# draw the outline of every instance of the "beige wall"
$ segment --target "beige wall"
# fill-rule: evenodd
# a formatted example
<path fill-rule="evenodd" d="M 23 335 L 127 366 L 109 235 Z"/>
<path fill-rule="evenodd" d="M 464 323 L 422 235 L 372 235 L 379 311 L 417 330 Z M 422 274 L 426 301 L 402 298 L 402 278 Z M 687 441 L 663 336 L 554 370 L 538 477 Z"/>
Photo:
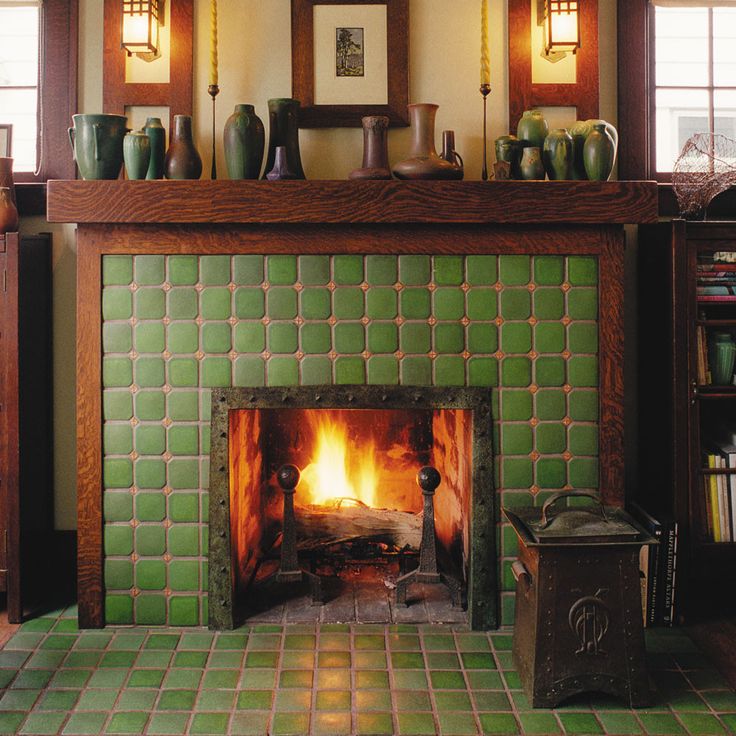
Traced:
<path fill-rule="evenodd" d="M 410 0 L 410 101 L 438 103 L 437 139 L 443 129 L 455 129 L 457 147 L 466 161 L 466 178 L 480 179 L 482 142 L 482 104 L 479 92 L 479 26 L 480 4 L 479 0 Z M 219 0 L 219 72 L 221 92 L 217 100 L 218 169 L 225 172 L 220 130 L 236 103 L 254 103 L 258 114 L 267 122 L 267 99 L 291 95 L 290 36 L 290 0 Z M 54 235 L 53 268 L 54 302 L 54 388 L 55 524 L 60 530 L 76 527 L 74 347 L 74 315 L 76 250 L 73 226 L 50 225 L 41 218 L 26 218 L 21 225 L 24 232 L 52 231 Z M 302 130 L 301 135 L 302 162 L 309 179 L 342 179 L 361 162 L 362 140 L 360 129 Z M 80 112 L 102 112 L 102 0 L 80 0 L 80 64 L 79 87 Z M 209 72 L 209 0 L 195 0 L 195 47 L 194 108 L 195 130 L 206 173 L 210 170 L 211 133 L 210 128 L 211 101 L 206 92 Z M 508 131 L 505 1 L 491 0 L 490 30 L 492 93 L 489 99 L 489 141 Z M 601 88 L 601 117 L 616 122 L 615 0 L 599 0 L 600 14 Z M 409 146 L 410 130 L 390 131 L 389 150 L 391 161 L 399 160 Z"/>

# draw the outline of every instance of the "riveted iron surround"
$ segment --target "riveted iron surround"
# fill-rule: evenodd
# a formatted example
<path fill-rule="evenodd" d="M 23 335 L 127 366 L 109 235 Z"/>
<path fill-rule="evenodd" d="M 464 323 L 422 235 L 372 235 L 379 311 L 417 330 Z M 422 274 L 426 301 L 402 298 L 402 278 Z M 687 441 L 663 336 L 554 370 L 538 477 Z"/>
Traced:
<path fill-rule="evenodd" d="M 472 412 L 472 491 L 470 495 L 470 554 L 468 576 L 468 618 L 471 628 L 479 630 L 496 628 L 498 624 L 498 596 L 494 504 L 491 391 L 483 388 L 411 387 L 383 386 L 314 386 L 275 388 L 222 388 L 212 390 L 209 520 L 209 627 L 215 629 L 226 629 L 235 627 L 233 574 L 231 553 L 228 442 L 228 419 L 230 411 L 245 409 L 418 409 L 427 410 L 444 409 L 464 410 Z"/>

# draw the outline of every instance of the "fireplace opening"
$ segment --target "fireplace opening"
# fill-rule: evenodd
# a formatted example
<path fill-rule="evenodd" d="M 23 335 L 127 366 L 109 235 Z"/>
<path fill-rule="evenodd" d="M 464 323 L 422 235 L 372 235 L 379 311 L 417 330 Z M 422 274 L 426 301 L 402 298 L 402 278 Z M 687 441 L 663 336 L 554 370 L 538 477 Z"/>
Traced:
<path fill-rule="evenodd" d="M 224 389 L 213 393 L 210 508 L 210 625 L 225 629 L 243 621 L 469 622 L 476 628 L 492 628 L 496 617 L 490 393 L 475 389 L 442 390 L 355 386 L 290 389 Z"/>

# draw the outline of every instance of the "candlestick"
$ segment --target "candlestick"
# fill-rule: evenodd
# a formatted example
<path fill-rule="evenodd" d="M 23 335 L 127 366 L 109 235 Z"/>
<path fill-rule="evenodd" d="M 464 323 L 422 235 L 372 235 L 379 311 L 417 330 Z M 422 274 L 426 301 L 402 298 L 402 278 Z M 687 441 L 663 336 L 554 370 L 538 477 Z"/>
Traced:
<path fill-rule="evenodd" d="M 217 180 L 216 157 L 216 97 L 220 90 L 218 84 L 212 84 L 208 86 L 208 92 L 212 98 L 212 151 L 211 180 Z"/>
<path fill-rule="evenodd" d="M 490 84 L 481 84 L 480 88 L 480 92 L 483 98 L 483 163 L 481 176 L 483 181 L 488 181 L 487 154 L 487 98 L 491 91 Z"/>
<path fill-rule="evenodd" d="M 488 29 L 488 0 L 481 0 L 481 61 L 480 80 L 481 86 L 487 85 L 490 86 L 490 59 Z"/>
<path fill-rule="evenodd" d="M 217 0 L 211 0 L 211 25 L 210 48 L 210 86 L 218 86 L 218 40 L 217 17 Z"/>

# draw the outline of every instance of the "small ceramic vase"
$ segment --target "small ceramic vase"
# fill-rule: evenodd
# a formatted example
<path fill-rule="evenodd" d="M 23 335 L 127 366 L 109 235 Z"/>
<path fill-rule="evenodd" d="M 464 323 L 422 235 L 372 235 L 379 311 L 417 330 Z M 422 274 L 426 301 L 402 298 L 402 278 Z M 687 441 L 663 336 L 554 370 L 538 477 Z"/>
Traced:
<path fill-rule="evenodd" d="M 164 166 L 166 150 L 166 133 L 159 117 L 148 117 L 143 129 L 150 141 L 150 157 L 149 166 L 145 178 L 149 180 L 155 180 L 164 178 Z"/>
<path fill-rule="evenodd" d="M 9 157 L 0 157 L 0 187 L 6 187 L 10 189 L 10 195 L 14 204 L 17 204 L 15 196 L 15 190 L 13 172 L 13 158 Z"/>
<path fill-rule="evenodd" d="M 288 168 L 298 180 L 306 178 L 302 165 L 299 146 L 299 120 L 300 100 L 288 98 L 278 98 L 268 100 L 269 116 L 269 138 L 268 153 L 264 171 L 269 173 L 275 168 L 276 150 L 280 145 L 286 148 Z M 262 178 L 267 178 L 266 173 Z"/>
<path fill-rule="evenodd" d="M 505 162 L 509 164 L 510 179 L 521 179 L 520 163 L 523 147 L 522 143 L 515 135 L 505 135 L 496 139 L 495 146 L 496 158 L 497 162 Z"/>
<path fill-rule="evenodd" d="M 361 167 L 350 172 L 347 178 L 354 179 L 387 180 L 392 178 L 388 157 L 388 136 L 389 118 L 385 116 L 367 116 L 362 118 L 363 138 L 363 157 Z"/>
<path fill-rule="evenodd" d="M 226 162 L 229 178 L 233 180 L 248 179 L 258 179 L 260 175 L 265 145 L 265 129 L 262 122 L 255 112 L 254 106 L 249 104 L 238 104 L 226 122 L 224 132 L 224 145 Z"/>
<path fill-rule="evenodd" d="M 275 151 L 275 160 L 274 167 L 266 175 L 266 179 L 270 181 L 287 180 L 295 180 L 301 178 L 289 169 L 288 158 L 288 152 L 286 146 L 278 146 Z"/>
<path fill-rule="evenodd" d="M 529 146 L 542 148 L 546 137 L 548 133 L 548 125 L 540 110 L 528 110 L 523 112 L 522 117 L 519 121 L 517 128 L 517 138 L 524 142 L 524 146 Z"/>
<path fill-rule="evenodd" d="M 151 144 L 147 134 L 142 131 L 133 131 L 126 135 L 123 142 L 123 152 L 126 172 L 129 180 L 138 180 L 145 179 L 148 171 L 151 155 Z"/>
<path fill-rule="evenodd" d="M 585 169 L 588 179 L 592 181 L 607 181 L 611 175 L 615 157 L 615 146 L 612 138 L 608 132 L 605 123 L 596 123 L 585 141 L 583 148 L 583 157 Z"/>
<path fill-rule="evenodd" d="M 19 223 L 18 211 L 10 195 L 10 187 L 0 187 L 0 234 L 17 231 Z"/>
<path fill-rule="evenodd" d="M 731 335 L 726 332 L 716 332 L 712 337 L 709 343 L 709 363 L 711 371 L 711 376 L 713 384 L 720 385 L 729 385 L 733 382 L 734 364 L 736 357 L 736 346 Z"/>
<path fill-rule="evenodd" d="M 393 166 L 393 173 L 398 179 L 419 180 L 450 180 L 462 178 L 462 172 L 456 166 L 441 158 L 436 151 L 434 138 L 435 132 L 435 119 L 438 105 L 429 103 L 417 103 L 408 106 L 411 121 L 412 135 L 412 144 L 409 157 L 401 161 Z"/>
<path fill-rule="evenodd" d="M 552 130 L 545 139 L 542 155 L 543 163 L 549 180 L 568 180 L 573 178 L 573 140 L 566 129 L 560 128 Z"/>
<path fill-rule="evenodd" d="M 202 163 L 201 158 L 194 144 L 192 129 L 192 117 L 187 115 L 174 115 L 174 128 L 171 133 L 169 147 L 166 153 L 164 171 L 167 179 L 199 179 L 202 172 Z"/>
<path fill-rule="evenodd" d="M 123 162 L 123 139 L 128 131 L 126 116 L 107 114 L 74 114 L 73 118 L 74 126 L 68 129 L 69 137 L 75 160 L 82 178 L 86 180 L 118 179 Z"/>
<path fill-rule="evenodd" d="M 535 146 L 524 146 L 520 164 L 520 168 L 522 179 L 527 180 L 544 180 L 545 176 L 545 170 L 542 160 L 540 147 Z"/>
<path fill-rule="evenodd" d="M 445 130 L 442 135 L 443 137 L 443 145 L 440 157 L 450 163 L 458 169 L 460 173 L 457 179 L 462 179 L 464 175 L 464 165 L 463 160 L 459 153 L 455 150 L 455 133 L 451 130 Z"/>

